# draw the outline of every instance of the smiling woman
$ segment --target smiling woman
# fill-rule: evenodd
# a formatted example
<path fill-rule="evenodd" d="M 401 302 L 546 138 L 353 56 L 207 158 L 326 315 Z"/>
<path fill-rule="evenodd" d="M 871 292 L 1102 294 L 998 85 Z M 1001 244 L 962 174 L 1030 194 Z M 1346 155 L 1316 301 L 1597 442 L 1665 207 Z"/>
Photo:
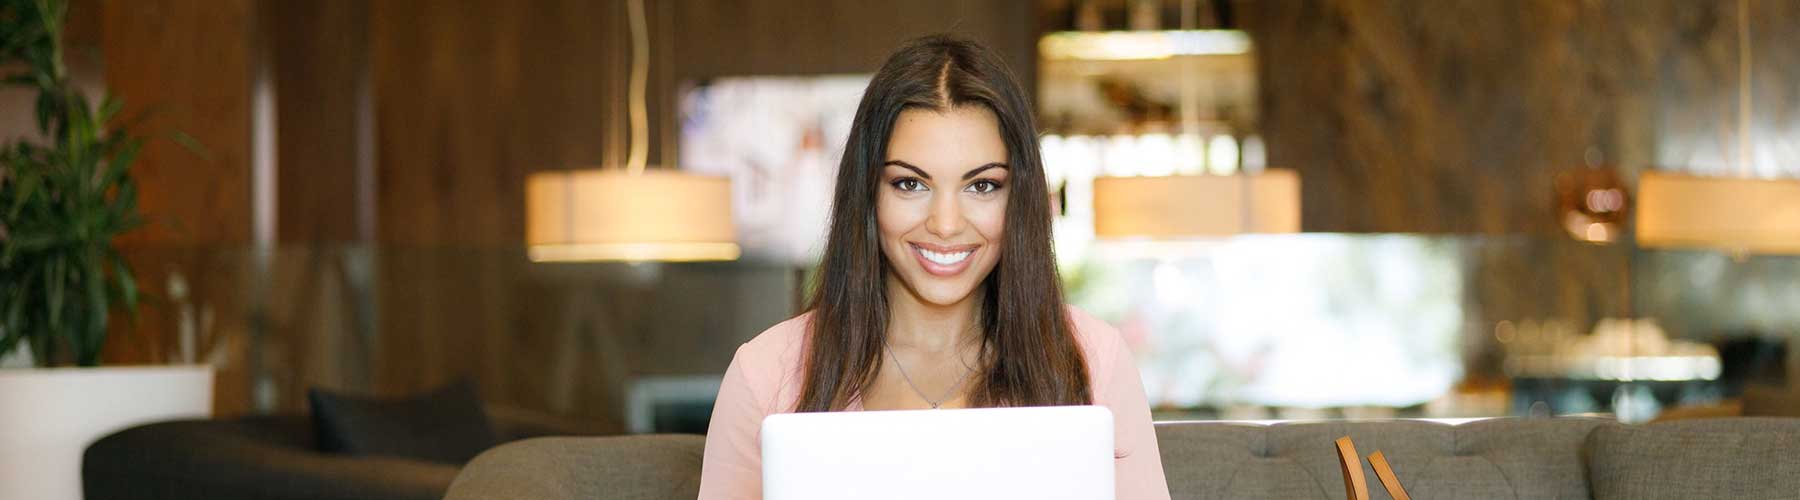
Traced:
<path fill-rule="evenodd" d="M 1028 99 L 1005 64 L 987 48 L 965 40 L 936 36 L 914 40 L 891 56 L 871 81 L 856 111 L 838 173 L 826 247 L 807 313 L 772 327 L 739 349 L 723 381 L 708 432 L 700 498 L 757 498 L 761 492 L 761 420 L 774 413 L 1070 405 L 1104 405 L 1115 416 L 1115 483 L 1121 500 L 1169 497 L 1141 381 L 1131 355 L 1115 330 L 1064 303 L 1053 256 L 1048 191 Z"/>
<path fill-rule="evenodd" d="M 972 298 L 970 293 L 992 272 L 1004 246 L 1000 244 L 1006 224 L 1006 145 L 1000 139 L 995 115 L 985 107 L 964 106 L 942 111 L 915 109 L 902 112 L 888 145 L 876 205 L 883 253 L 903 290 L 890 290 L 890 297 L 901 295 L 941 306 Z"/>

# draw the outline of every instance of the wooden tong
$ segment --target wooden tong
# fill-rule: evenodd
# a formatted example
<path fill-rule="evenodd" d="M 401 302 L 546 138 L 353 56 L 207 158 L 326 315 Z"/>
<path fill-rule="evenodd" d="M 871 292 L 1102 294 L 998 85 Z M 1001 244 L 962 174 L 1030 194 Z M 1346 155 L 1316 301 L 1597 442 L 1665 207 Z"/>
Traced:
<path fill-rule="evenodd" d="M 1347 500 L 1369 500 L 1368 486 L 1361 467 L 1361 462 L 1350 436 L 1343 436 L 1335 441 L 1341 470 L 1345 483 Z M 1367 458 L 1378 479 L 1388 494 L 1396 500 L 1411 500 L 1406 492 L 1381 451 L 1376 451 Z"/>

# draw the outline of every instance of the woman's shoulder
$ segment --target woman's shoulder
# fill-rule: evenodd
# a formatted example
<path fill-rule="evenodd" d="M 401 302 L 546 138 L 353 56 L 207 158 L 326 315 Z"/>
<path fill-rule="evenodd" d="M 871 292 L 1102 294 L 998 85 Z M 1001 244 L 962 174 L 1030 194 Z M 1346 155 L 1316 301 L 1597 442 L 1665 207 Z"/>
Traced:
<path fill-rule="evenodd" d="M 763 348 L 786 345 L 803 339 L 812 315 L 812 312 L 806 312 L 778 323 L 769 327 L 746 343 L 745 348 Z"/>
<path fill-rule="evenodd" d="M 1094 354 L 1104 354 L 1109 359 L 1111 354 L 1123 344 L 1123 338 L 1117 329 L 1111 325 L 1094 317 L 1085 311 L 1074 305 L 1065 305 L 1066 313 L 1069 319 L 1070 325 L 1078 342 L 1086 353 L 1092 358 Z"/>
<path fill-rule="evenodd" d="M 773 325 L 746 342 L 738 348 L 734 362 L 738 363 L 748 370 L 766 371 L 780 369 L 798 362 L 800 349 L 804 342 L 811 316 L 808 312 Z"/>
<path fill-rule="evenodd" d="M 807 313 L 787 320 L 770 327 L 743 344 L 738 348 L 732 362 L 732 369 L 742 376 L 741 381 L 753 400 L 766 412 L 781 408 L 790 408 L 798 393 L 799 367 L 801 363 L 801 355 L 811 315 Z"/>
<path fill-rule="evenodd" d="M 1120 349 L 1125 349 L 1124 339 L 1116 328 L 1072 305 L 1067 305 L 1066 309 L 1072 330 L 1082 351 L 1096 399 L 1103 400 L 1110 396 L 1105 391 L 1110 386 L 1118 370 L 1121 357 Z M 1129 360 L 1129 353 L 1122 357 Z"/>

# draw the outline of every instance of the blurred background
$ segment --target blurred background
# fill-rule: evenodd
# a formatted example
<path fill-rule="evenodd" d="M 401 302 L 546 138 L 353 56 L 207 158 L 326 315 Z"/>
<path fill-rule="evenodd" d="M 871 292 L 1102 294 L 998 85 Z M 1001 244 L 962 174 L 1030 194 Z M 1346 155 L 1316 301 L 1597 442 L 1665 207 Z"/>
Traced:
<path fill-rule="evenodd" d="M 1602 414 L 1638 422 L 1694 408 L 1740 412 L 1799 393 L 1800 216 L 1779 205 L 1741 206 L 1800 184 L 1800 3 L 1767 0 L 1419 1 L 1098 0 L 841 2 L 824 0 L 645 1 L 639 37 L 623 1 L 74 0 L 64 36 L 71 77 L 95 96 L 110 89 L 147 139 L 133 169 L 147 225 L 117 240 L 147 295 L 136 322 L 114 321 L 102 352 L 105 365 L 211 363 L 216 417 L 307 412 L 309 388 L 398 397 L 468 380 L 487 403 L 593 422 L 610 432 L 703 431 L 718 380 L 739 344 L 793 314 L 820 250 L 836 165 L 860 91 L 887 53 L 912 36 L 950 31 L 998 50 L 1032 92 L 1057 209 L 1057 252 L 1069 300 L 1119 328 L 1132 344 L 1158 420 Z M 734 261 L 532 259 L 533 175 L 629 165 L 635 143 L 649 168 L 728 177 Z M 0 92 L 0 136 L 32 135 L 30 92 Z M 633 138 L 631 61 L 643 48 L 645 121 Z M 618 214 L 656 225 L 670 209 Z"/>

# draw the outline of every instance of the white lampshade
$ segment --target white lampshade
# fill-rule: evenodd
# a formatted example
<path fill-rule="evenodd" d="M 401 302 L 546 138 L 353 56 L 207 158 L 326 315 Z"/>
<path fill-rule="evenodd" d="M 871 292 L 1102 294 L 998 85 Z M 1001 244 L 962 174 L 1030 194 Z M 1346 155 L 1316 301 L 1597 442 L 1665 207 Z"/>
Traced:
<path fill-rule="evenodd" d="M 1641 246 L 1656 248 L 1710 248 L 1757 254 L 1800 254 L 1800 180 L 1706 177 L 1645 171 L 1639 178 L 1638 203 L 1636 210 L 1637 240 Z"/>
<path fill-rule="evenodd" d="M 649 169 L 634 175 L 619 168 L 538 172 L 529 176 L 526 185 L 526 237 L 532 261 L 685 261 L 734 260 L 740 255 L 732 217 L 729 179 L 723 177 L 696 175 L 663 169 Z"/>
<path fill-rule="evenodd" d="M 1169 239 L 1228 236 L 1249 233 L 1294 233 L 1300 231 L 1300 179 L 1295 171 L 1284 169 L 1270 169 L 1259 173 L 1232 175 L 1183 175 L 1152 177 L 1099 177 L 1094 179 L 1095 235 L 1102 238 L 1136 238 Z"/>

